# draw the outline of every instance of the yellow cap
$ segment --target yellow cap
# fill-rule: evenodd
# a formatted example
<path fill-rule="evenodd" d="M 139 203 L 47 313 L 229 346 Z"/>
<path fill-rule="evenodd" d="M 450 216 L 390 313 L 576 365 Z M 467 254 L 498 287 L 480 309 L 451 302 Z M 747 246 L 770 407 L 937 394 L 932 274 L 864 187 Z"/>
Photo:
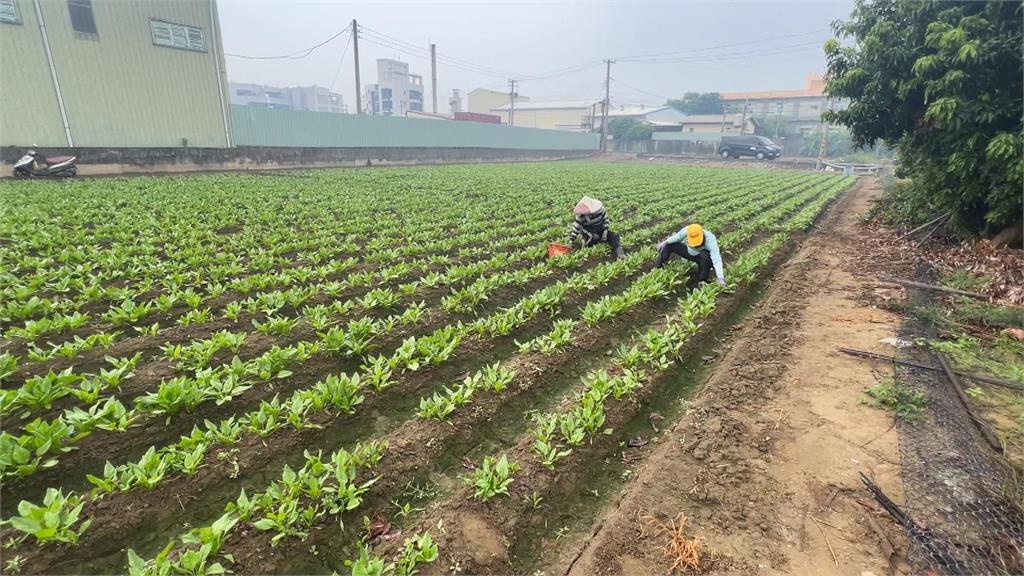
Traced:
<path fill-rule="evenodd" d="M 697 247 L 703 244 L 704 240 L 704 232 L 701 225 L 696 223 L 688 226 L 687 229 L 687 244 L 691 247 Z"/>

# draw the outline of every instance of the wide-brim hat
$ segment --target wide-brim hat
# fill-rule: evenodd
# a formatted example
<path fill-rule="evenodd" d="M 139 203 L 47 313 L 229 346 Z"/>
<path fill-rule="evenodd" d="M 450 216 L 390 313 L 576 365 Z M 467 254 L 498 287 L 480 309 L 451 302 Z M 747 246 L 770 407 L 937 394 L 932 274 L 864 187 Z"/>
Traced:
<path fill-rule="evenodd" d="M 588 196 L 584 196 L 577 204 L 574 208 L 574 213 L 581 215 L 589 214 L 603 210 L 603 203 L 599 200 L 592 198 Z"/>

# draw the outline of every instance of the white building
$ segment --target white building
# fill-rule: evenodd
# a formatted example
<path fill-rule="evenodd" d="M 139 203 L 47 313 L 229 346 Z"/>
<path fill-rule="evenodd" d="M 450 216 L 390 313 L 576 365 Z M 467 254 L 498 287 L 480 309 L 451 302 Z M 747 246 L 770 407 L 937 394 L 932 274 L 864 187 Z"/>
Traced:
<path fill-rule="evenodd" d="M 493 114 L 494 109 L 510 104 L 510 95 L 508 91 L 502 92 L 484 88 L 477 88 L 469 92 L 468 97 L 468 111 L 474 113 Z M 531 98 L 516 93 L 514 96 L 514 101 L 517 106 L 522 103 L 529 102 Z"/>
<path fill-rule="evenodd" d="M 391 59 L 377 59 L 378 74 L 377 83 L 367 85 L 365 91 L 365 99 L 366 113 L 371 115 L 394 116 L 405 116 L 410 112 L 423 112 L 423 87 L 422 76 L 409 73 L 409 63 Z"/>
<path fill-rule="evenodd" d="M 462 108 L 463 104 L 463 101 L 460 89 L 453 89 L 451 97 L 449 99 L 449 103 L 450 113 L 454 114 L 463 112 Z"/>
<path fill-rule="evenodd" d="M 617 118 L 630 118 L 650 126 L 656 131 L 680 131 L 687 116 L 677 109 L 667 106 L 628 106 L 610 107 L 608 114 L 609 123 Z M 600 129 L 602 117 L 599 108 L 595 121 L 596 129 Z"/>
<path fill-rule="evenodd" d="M 594 123 L 594 114 L 600 114 L 602 103 L 588 100 L 582 101 L 517 102 L 511 112 L 513 120 L 512 126 L 582 132 L 591 131 Z M 500 115 L 502 123 L 508 124 L 510 113 L 510 108 L 507 104 L 492 108 L 489 114 Z"/>
<path fill-rule="evenodd" d="M 338 113 L 346 113 L 341 94 L 332 92 L 325 88 L 317 86 L 301 87 L 276 87 L 256 84 L 229 82 L 230 104 L 277 109 L 286 109 Z"/>

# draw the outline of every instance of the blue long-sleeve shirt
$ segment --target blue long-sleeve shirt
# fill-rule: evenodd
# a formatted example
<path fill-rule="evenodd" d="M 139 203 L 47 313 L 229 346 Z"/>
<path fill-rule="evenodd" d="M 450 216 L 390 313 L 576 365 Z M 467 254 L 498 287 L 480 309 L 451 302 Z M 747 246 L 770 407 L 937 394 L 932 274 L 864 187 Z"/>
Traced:
<path fill-rule="evenodd" d="M 694 248 L 686 244 L 688 226 L 687 225 L 666 240 L 667 243 L 674 243 L 678 242 L 683 243 L 689 254 L 694 256 L 698 255 L 701 250 L 707 250 L 710 254 L 711 259 L 718 279 L 724 281 L 724 269 L 719 247 L 715 235 L 704 229 L 704 242 L 702 246 Z"/>

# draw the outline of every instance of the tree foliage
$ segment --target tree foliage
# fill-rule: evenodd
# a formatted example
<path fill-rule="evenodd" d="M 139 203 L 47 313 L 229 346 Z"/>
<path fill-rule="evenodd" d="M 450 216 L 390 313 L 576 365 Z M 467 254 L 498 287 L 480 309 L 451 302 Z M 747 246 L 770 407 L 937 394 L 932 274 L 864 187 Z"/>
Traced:
<path fill-rule="evenodd" d="M 792 129 L 787 120 L 776 115 L 769 115 L 758 118 L 755 133 L 774 140 L 777 139 L 782 140 L 792 135 Z"/>
<path fill-rule="evenodd" d="M 608 127 L 608 131 L 616 140 L 647 140 L 651 138 L 652 130 L 651 126 L 642 123 L 634 118 L 617 118 L 609 121 Z"/>
<path fill-rule="evenodd" d="M 843 129 L 833 128 L 829 130 L 829 136 L 827 144 L 827 149 L 825 157 L 831 159 L 842 157 L 848 155 L 854 151 L 850 133 Z M 799 155 L 805 157 L 817 157 L 820 150 L 822 134 L 821 129 L 817 129 L 801 136 Z"/>
<path fill-rule="evenodd" d="M 667 105 L 675 108 L 688 115 L 705 114 L 720 114 L 722 111 L 722 102 L 721 95 L 716 92 L 704 93 L 692 92 L 688 92 L 680 99 L 672 99 L 667 101 Z"/>
<path fill-rule="evenodd" d="M 825 43 L 828 66 L 826 91 L 831 97 L 851 99 L 848 109 L 825 112 L 827 120 L 850 127 L 854 144 L 862 148 L 879 140 L 898 148 L 902 175 L 911 176 L 917 192 L 902 198 L 919 204 L 921 219 L 952 210 L 962 230 L 977 231 L 984 225 L 993 229 L 1021 221 L 1024 162 L 1022 158 L 1022 4 L 1018 2 L 986 2 L 935 0 L 858 0 L 850 20 L 832 25 L 837 37 L 855 42 L 844 48 L 836 38 Z"/>

